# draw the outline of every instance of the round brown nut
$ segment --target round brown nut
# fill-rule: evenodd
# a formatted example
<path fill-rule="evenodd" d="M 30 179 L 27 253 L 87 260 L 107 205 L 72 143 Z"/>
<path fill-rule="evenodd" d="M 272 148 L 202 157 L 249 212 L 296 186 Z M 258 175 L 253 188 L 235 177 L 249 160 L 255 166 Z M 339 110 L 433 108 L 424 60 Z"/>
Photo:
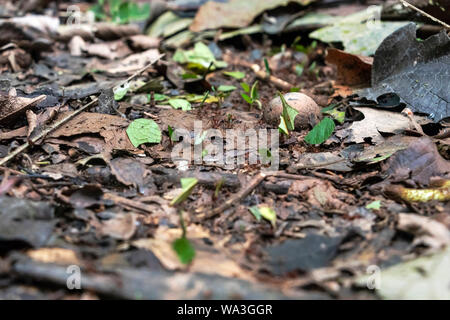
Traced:
<path fill-rule="evenodd" d="M 295 119 L 295 130 L 307 129 L 317 123 L 320 118 L 321 114 L 320 108 L 312 98 L 304 94 L 296 92 L 291 92 L 283 95 L 288 104 L 299 112 Z M 276 126 L 280 124 L 280 118 L 283 108 L 281 100 L 279 96 L 273 98 L 268 105 L 263 108 L 263 118 L 268 124 Z"/>

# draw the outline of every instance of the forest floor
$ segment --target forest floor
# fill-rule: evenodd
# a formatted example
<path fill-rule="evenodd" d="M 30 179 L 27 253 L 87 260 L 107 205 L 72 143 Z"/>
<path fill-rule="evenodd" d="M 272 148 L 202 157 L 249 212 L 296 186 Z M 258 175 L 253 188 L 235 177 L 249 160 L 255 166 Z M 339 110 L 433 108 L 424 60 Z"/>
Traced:
<path fill-rule="evenodd" d="M 74 1 L 47 2 L 31 1 L 22 6 L 1 0 L 0 48 L 0 299 L 330 299 L 437 298 L 450 297 L 448 266 L 450 235 L 450 164 L 448 119 L 450 107 L 450 40 L 445 27 L 413 11 L 405 12 L 386 2 L 371 26 L 369 16 L 347 22 L 338 19 L 353 17 L 384 1 L 298 1 L 287 9 L 276 1 L 264 8 L 226 7 L 228 11 L 214 11 L 214 4 L 197 1 L 152 1 L 148 15 L 145 1 L 125 2 L 116 10 L 111 1 L 100 4 Z M 442 16 L 426 1 L 413 2 L 440 20 Z M 286 105 L 278 98 L 281 93 L 286 97 Z M 238 11 L 240 19 L 229 19 Z M 443 287 L 435 288 L 437 278 Z"/>

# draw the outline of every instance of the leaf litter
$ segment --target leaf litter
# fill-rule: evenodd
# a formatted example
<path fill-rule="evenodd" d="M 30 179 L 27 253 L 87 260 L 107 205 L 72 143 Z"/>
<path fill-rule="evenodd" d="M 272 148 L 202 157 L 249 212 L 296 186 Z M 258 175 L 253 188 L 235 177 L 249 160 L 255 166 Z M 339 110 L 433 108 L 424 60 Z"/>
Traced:
<path fill-rule="evenodd" d="M 169 298 L 214 298 L 275 299 L 447 297 L 448 287 L 433 291 L 433 261 L 446 258 L 449 239 L 449 169 L 447 109 L 448 36 L 442 31 L 421 40 L 423 29 L 404 21 L 371 25 L 369 11 L 343 4 L 332 13 L 319 1 L 254 1 L 206 2 L 194 10 L 194 18 L 181 15 L 176 6 L 167 7 L 166 12 L 145 24 L 149 12 L 129 1 L 118 11 L 94 7 L 97 21 L 72 25 L 55 23 L 58 19 L 36 15 L 21 20 L 12 17 L 2 22 L 1 82 L 0 125 L 0 262 L 9 266 L 0 272 L 9 285 L 0 287 L 0 297 L 19 289 L 15 273 L 30 283 L 31 292 L 17 292 L 42 296 L 66 286 L 66 267 L 74 263 L 89 270 L 82 285 L 95 298 L 105 297 L 162 299 Z M 217 160 L 214 149 L 228 129 L 281 130 L 278 142 L 254 151 L 241 142 L 228 149 L 223 158 L 244 159 L 244 164 L 232 168 Z M 369 265 L 378 265 L 390 284 L 375 291 L 367 290 L 365 275 Z M 175 162 L 171 156 L 183 146 L 201 149 L 201 163 L 187 163 L 181 153 Z M 267 162 L 245 163 L 252 152 L 268 161 L 280 160 L 276 171 L 267 171 Z M 274 98 L 279 100 L 279 112 L 268 121 L 267 112 Z M 174 139 L 176 129 L 183 129 L 182 139 Z M 426 276 L 417 273 L 416 264 L 424 268 Z M 355 290 L 353 283 L 364 285 L 365 291 Z M 254 37 L 254 33 L 266 33 L 269 37 Z M 82 298 L 83 292 L 69 295 Z M 203 122 L 199 131 L 195 121 Z"/>

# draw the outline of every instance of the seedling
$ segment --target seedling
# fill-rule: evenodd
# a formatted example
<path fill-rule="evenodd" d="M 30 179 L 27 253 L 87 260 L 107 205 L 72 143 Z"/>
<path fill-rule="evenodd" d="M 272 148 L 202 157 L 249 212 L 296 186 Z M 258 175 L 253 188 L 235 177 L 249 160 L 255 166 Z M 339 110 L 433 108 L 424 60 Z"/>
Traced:
<path fill-rule="evenodd" d="M 259 99 L 259 95 L 257 87 L 258 81 L 255 81 L 251 88 L 250 88 L 248 84 L 244 83 L 241 83 L 241 87 L 243 88 L 246 93 L 241 93 L 242 98 L 248 103 L 249 103 L 250 107 L 255 104 L 257 105 L 259 109 L 262 109 L 262 104 Z"/>

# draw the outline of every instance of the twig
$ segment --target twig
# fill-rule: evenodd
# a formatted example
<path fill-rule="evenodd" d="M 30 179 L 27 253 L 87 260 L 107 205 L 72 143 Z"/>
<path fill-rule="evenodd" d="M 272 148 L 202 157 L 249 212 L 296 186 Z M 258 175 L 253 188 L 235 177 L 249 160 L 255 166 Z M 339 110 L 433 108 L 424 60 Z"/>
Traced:
<path fill-rule="evenodd" d="M 285 91 L 289 91 L 293 86 L 293 85 L 281 79 L 267 73 L 267 72 L 263 71 L 259 65 L 255 64 L 251 64 L 249 67 L 254 71 L 256 75 L 259 79 L 268 81 L 272 83 L 279 89 Z"/>
<path fill-rule="evenodd" d="M 445 28 L 450 29 L 450 25 L 449 25 L 442 21 L 436 18 L 420 9 L 409 3 L 404 0 L 400 0 L 400 1 L 403 5 L 412 9 L 416 11 L 434 21 L 444 26 Z"/>
<path fill-rule="evenodd" d="M 82 112 L 88 109 L 95 103 L 98 101 L 98 96 L 90 102 L 81 107 L 75 111 L 42 131 L 37 135 L 32 138 L 27 142 L 20 146 L 10 153 L 5 157 L 0 160 L 0 166 L 2 166 L 19 154 L 26 150 L 30 145 L 45 137 L 45 136 L 69 121 L 78 115 Z M 160 56 L 141 69 L 136 72 L 131 76 L 118 85 L 121 86 L 140 74 L 146 70 L 154 63 L 160 59 L 164 55 L 160 55 Z"/>
<path fill-rule="evenodd" d="M 244 187 L 238 192 L 232 196 L 221 205 L 213 209 L 207 214 L 200 213 L 197 217 L 199 219 L 208 219 L 214 217 L 229 208 L 234 204 L 240 201 L 248 195 L 264 180 L 268 177 L 277 177 L 296 180 L 301 180 L 306 179 L 311 177 L 286 173 L 281 171 L 269 171 L 265 172 L 260 172 Z M 201 208 L 199 212 L 203 211 Z"/>

